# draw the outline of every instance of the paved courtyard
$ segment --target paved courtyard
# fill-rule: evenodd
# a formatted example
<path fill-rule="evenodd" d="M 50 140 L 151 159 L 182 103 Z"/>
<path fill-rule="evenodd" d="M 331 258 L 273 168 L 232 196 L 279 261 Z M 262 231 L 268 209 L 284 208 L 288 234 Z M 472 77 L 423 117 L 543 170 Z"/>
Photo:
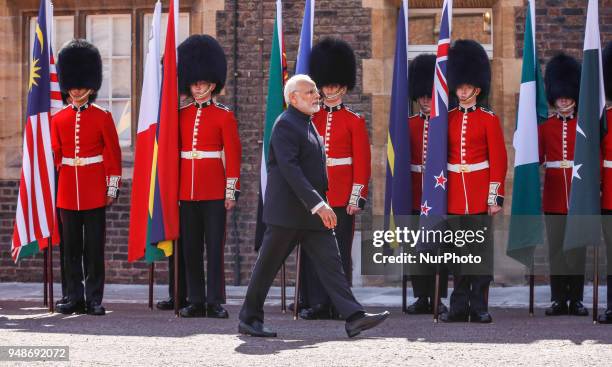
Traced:
<path fill-rule="evenodd" d="M 178 319 L 170 312 L 148 310 L 145 303 L 127 303 L 116 300 L 123 290 L 106 297 L 107 316 L 102 317 L 49 314 L 39 300 L 6 300 L 8 285 L 0 285 L 0 346 L 15 345 L 37 345 L 70 346 L 70 362 L 23 362 L 19 365 L 0 362 L 0 366 L 13 365 L 130 366 L 384 366 L 516 366 L 544 366 L 557 365 L 580 366 L 609 366 L 612 359 L 612 325 L 593 325 L 590 317 L 544 317 L 542 308 L 537 309 L 535 317 L 529 317 L 524 307 L 492 307 L 494 323 L 489 325 L 459 324 L 434 324 L 430 316 L 406 316 L 395 304 L 387 308 L 393 313 L 386 323 L 353 339 L 347 339 L 342 321 L 294 321 L 289 314 L 281 313 L 276 301 L 277 289 L 273 290 L 270 303 L 266 307 L 266 325 L 279 333 L 276 339 L 260 339 L 241 336 L 236 333 L 240 298 L 230 299 L 230 320 L 202 319 Z M 368 308 L 378 312 L 384 308 L 372 305 Z M 239 297 L 241 289 L 230 289 Z M 367 292 L 357 289 L 357 296 L 362 295 Z"/>

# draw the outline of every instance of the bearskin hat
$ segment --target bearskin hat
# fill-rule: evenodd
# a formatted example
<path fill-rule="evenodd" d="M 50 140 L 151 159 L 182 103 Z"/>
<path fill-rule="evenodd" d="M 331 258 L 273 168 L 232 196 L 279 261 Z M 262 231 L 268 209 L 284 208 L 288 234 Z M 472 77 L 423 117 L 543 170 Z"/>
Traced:
<path fill-rule="evenodd" d="M 575 58 L 564 53 L 559 53 L 550 60 L 547 64 L 545 74 L 545 88 L 548 102 L 551 106 L 555 106 L 555 101 L 559 98 L 570 98 L 578 102 L 580 86 L 580 82 L 581 66 Z"/>
<path fill-rule="evenodd" d="M 491 78 L 491 68 L 488 56 L 481 44 L 473 40 L 465 39 L 463 40 L 457 40 L 452 46 L 449 51 L 447 68 L 449 88 L 453 94 L 459 86 L 463 84 L 467 84 L 472 85 L 481 89 L 478 99 L 480 101 L 487 98 L 490 90 Z"/>
<path fill-rule="evenodd" d="M 603 58 L 603 69 L 605 90 L 606 96 L 608 100 L 612 101 L 612 41 L 608 42 L 603 51 L 602 60 Z"/>
<path fill-rule="evenodd" d="M 431 97 L 432 93 L 434 75 L 436 59 L 436 55 L 430 54 L 420 54 L 410 63 L 409 70 L 409 91 L 411 100 L 416 100 L 421 97 L 427 96 Z"/>
<path fill-rule="evenodd" d="M 178 67 L 179 87 L 181 92 L 191 95 L 190 86 L 199 81 L 206 81 L 217 85 L 211 94 L 217 94 L 221 92 L 226 82 L 227 68 L 227 62 L 226 57 L 222 48 L 218 41 L 210 35 L 192 35 L 182 42 L 178 47 Z"/>
<path fill-rule="evenodd" d="M 57 66 L 60 88 L 63 93 L 67 93 L 71 89 L 75 89 L 86 88 L 94 91 L 89 98 L 90 102 L 94 100 L 97 92 L 100 89 L 102 81 L 102 60 L 99 51 L 96 46 L 83 39 L 74 39 L 66 44 L 60 51 L 58 55 Z"/>
<path fill-rule="evenodd" d="M 342 40 L 334 38 L 325 38 L 314 46 L 311 51 L 309 62 L 309 73 L 311 77 L 315 82 L 319 89 L 327 85 L 338 84 L 342 86 L 346 86 L 348 90 L 352 90 L 356 83 L 356 61 L 354 52 L 348 43 Z"/>

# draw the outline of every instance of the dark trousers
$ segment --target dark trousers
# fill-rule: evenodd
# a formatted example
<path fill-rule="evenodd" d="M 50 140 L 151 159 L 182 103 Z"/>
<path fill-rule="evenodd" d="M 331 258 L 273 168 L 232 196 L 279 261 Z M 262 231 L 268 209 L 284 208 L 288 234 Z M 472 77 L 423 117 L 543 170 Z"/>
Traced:
<path fill-rule="evenodd" d="M 301 280 L 300 292 L 302 295 L 303 304 L 311 307 L 315 305 L 331 305 L 331 300 L 317 275 L 313 261 L 303 247 L 301 247 L 301 258 L 302 262 L 301 269 Z M 346 207 L 334 207 L 333 209 L 338 219 L 337 226 L 334 230 L 340 255 L 343 271 L 350 286 L 352 283 L 352 259 L 351 255 L 354 230 L 355 216 L 347 214 Z"/>
<path fill-rule="evenodd" d="M 550 274 L 551 296 L 551 301 L 563 302 L 572 301 L 582 301 L 583 299 L 586 248 L 581 248 L 565 251 L 563 247 L 567 215 L 549 214 L 545 214 L 545 221 L 549 247 Z"/>
<path fill-rule="evenodd" d="M 225 304 L 224 252 L 226 217 L 226 210 L 224 206 L 224 200 L 207 200 L 203 201 L 180 201 L 180 227 L 182 243 L 182 251 L 185 268 L 188 301 L 193 304 Z M 208 277 L 205 282 L 203 254 L 205 242 L 206 246 L 207 270 Z"/>
<path fill-rule="evenodd" d="M 602 226 L 604 238 L 606 246 L 607 264 L 607 304 L 608 308 L 612 307 L 612 210 L 602 210 Z"/>
<path fill-rule="evenodd" d="M 450 312 L 457 314 L 477 314 L 488 310 L 487 306 L 488 302 L 487 297 L 489 285 L 493 278 L 492 274 L 493 254 L 493 231 L 491 217 L 485 214 L 477 214 L 475 215 L 449 216 L 448 223 L 448 227 L 453 231 L 463 230 L 464 231 L 469 230 L 476 231 L 483 230 L 485 238 L 483 244 L 466 244 L 462 247 L 453 246 L 453 251 L 460 255 L 468 255 L 481 256 L 482 260 L 482 264 L 454 264 L 450 267 L 453 271 L 454 281 L 454 287 L 450 299 Z"/>
<path fill-rule="evenodd" d="M 263 243 L 254 266 L 244 302 L 239 317 L 241 321 L 249 323 L 256 320 L 263 322 L 264 313 L 263 306 L 270 287 L 278 271 L 297 243 L 301 244 L 307 254 L 313 261 L 318 277 L 338 312 L 348 318 L 358 312 L 363 312 L 363 308 L 355 299 L 342 268 L 342 264 L 335 237 L 332 231 L 315 231 L 285 228 L 272 225 L 268 225 L 264 234 Z"/>
<path fill-rule="evenodd" d="M 407 268 L 412 285 L 414 296 L 416 298 L 428 297 L 432 299 L 435 297 L 435 275 L 437 269 L 439 271 L 440 281 L 440 298 L 447 298 L 448 288 L 448 268 L 443 264 L 432 264 L 416 262 L 418 263 L 408 265 Z M 420 212 L 414 210 L 410 219 L 411 224 L 411 228 L 415 230 L 419 228 Z M 407 251 L 418 257 L 419 255 L 415 245 L 415 247 L 408 248 Z"/>
<path fill-rule="evenodd" d="M 63 254 L 63 265 L 66 281 L 66 289 L 68 298 L 72 301 L 77 301 L 85 299 L 88 303 L 102 303 L 105 274 L 104 256 L 105 234 L 105 207 L 78 211 L 73 210 L 59 209 L 62 223 L 62 240 L 64 245 Z M 85 286 L 82 285 L 85 280 Z"/>

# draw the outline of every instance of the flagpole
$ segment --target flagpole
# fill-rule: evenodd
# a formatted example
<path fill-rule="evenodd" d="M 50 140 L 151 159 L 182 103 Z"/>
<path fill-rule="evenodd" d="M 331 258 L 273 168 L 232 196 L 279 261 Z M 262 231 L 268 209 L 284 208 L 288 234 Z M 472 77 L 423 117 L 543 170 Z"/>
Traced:
<path fill-rule="evenodd" d="M 534 315 L 534 295 L 535 281 L 534 268 L 533 261 L 530 268 L 529 283 L 529 316 L 533 317 Z"/>
<path fill-rule="evenodd" d="M 282 313 L 286 313 L 286 269 L 285 262 L 283 262 L 281 269 L 281 309 Z M 294 307 L 297 307 L 297 304 L 294 304 Z"/>
<path fill-rule="evenodd" d="M 43 306 L 47 307 L 49 305 L 48 302 L 48 268 L 48 261 L 47 263 L 48 253 L 46 248 L 43 253 Z"/>
<path fill-rule="evenodd" d="M 48 267 L 47 265 L 48 270 L 47 281 L 48 279 L 49 307 L 49 312 L 54 313 L 54 308 L 53 285 L 53 250 L 51 236 L 48 239 L 48 247 L 47 245 L 48 253 Z"/>
<path fill-rule="evenodd" d="M 296 276 L 294 296 L 294 302 L 293 319 L 296 320 L 298 319 L 299 299 L 300 276 L 301 268 L 301 246 L 299 243 L 296 247 L 297 254 L 296 257 Z"/>
<path fill-rule="evenodd" d="M 597 325 L 598 307 L 598 288 L 599 284 L 598 257 L 599 253 L 598 249 L 599 245 L 598 242 L 594 247 L 594 270 L 593 293 L 593 323 Z"/>
<path fill-rule="evenodd" d="M 149 278 L 148 299 L 148 306 L 150 310 L 153 310 L 153 294 L 154 274 L 154 262 L 152 262 L 149 267 Z"/>
<path fill-rule="evenodd" d="M 179 312 L 179 278 L 178 280 L 179 274 L 179 256 L 183 256 L 179 252 L 178 245 L 178 241 L 174 240 L 173 243 L 174 247 L 173 251 L 174 271 L 174 288 L 173 292 L 174 302 L 174 307 L 175 317 L 176 315 L 178 318 Z"/>

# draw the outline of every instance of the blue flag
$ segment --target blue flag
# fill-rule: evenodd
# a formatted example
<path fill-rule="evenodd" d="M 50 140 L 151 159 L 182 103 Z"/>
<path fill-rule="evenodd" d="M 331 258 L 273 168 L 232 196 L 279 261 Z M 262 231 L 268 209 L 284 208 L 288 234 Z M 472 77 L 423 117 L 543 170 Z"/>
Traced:
<path fill-rule="evenodd" d="M 410 137 L 408 121 L 409 114 L 408 105 L 408 65 L 407 46 L 408 34 L 407 1 L 403 1 L 398 17 L 397 26 L 391 101 L 387 148 L 387 162 L 385 196 L 385 227 L 392 230 L 400 223 L 396 223 L 396 216 L 410 215 L 412 208 L 412 188 L 410 166 L 411 159 L 410 148 Z"/>
<path fill-rule="evenodd" d="M 298 50 L 298 55 L 297 57 L 295 74 L 309 74 L 309 62 L 312 45 L 315 1 L 313 0 L 306 0 L 302 25 Z"/>

